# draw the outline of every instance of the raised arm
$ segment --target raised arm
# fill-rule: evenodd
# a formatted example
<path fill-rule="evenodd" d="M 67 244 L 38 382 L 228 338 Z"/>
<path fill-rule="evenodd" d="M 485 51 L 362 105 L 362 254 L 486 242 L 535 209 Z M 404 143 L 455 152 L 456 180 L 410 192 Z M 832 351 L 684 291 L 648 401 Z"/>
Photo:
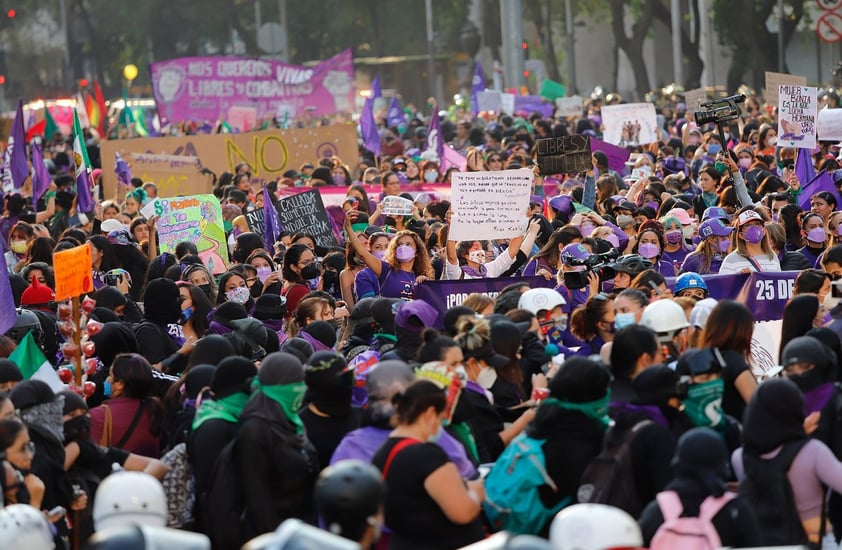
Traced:
<path fill-rule="evenodd" d="M 376 257 L 367 250 L 360 240 L 356 238 L 352 226 L 352 219 L 356 219 L 358 212 L 353 210 L 346 213 L 344 224 L 344 228 L 347 236 L 356 253 L 375 274 L 379 278 L 382 271 L 382 265 L 381 260 Z"/>

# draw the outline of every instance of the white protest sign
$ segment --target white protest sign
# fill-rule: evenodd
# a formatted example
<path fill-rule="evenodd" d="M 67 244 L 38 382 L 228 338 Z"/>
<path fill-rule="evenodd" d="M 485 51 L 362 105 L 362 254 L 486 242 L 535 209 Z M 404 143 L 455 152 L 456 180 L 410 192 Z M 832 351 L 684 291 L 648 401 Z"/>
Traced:
<path fill-rule="evenodd" d="M 817 91 L 817 87 L 812 87 L 789 85 L 781 85 L 779 89 L 778 118 L 778 147 L 788 147 L 813 149 L 816 145 Z"/>
<path fill-rule="evenodd" d="M 576 116 L 581 116 L 583 112 L 583 98 L 580 96 L 573 96 L 571 97 L 562 97 L 555 99 L 557 110 L 555 115 L 565 117 Z"/>
<path fill-rule="evenodd" d="M 685 99 L 687 107 L 687 113 L 692 114 L 699 110 L 700 110 L 700 105 L 707 100 L 707 91 L 703 88 L 686 91 L 685 94 Z"/>
<path fill-rule="evenodd" d="M 401 216 L 412 215 L 413 211 L 413 202 L 403 197 L 397 196 L 386 196 L 383 201 L 383 206 L 382 213 L 385 215 L 397 215 Z"/>
<path fill-rule="evenodd" d="M 533 182 L 534 175 L 531 169 L 486 172 L 454 173 L 452 177 L 451 207 L 452 215 L 449 239 L 459 241 L 513 238 L 524 234 L 527 222 L 526 214 Z"/>
<path fill-rule="evenodd" d="M 477 102 L 479 111 L 491 111 L 499 113 L 501 111 L 502 101 L 502 93 L 494 90 L 477 91 Z"/>
<path fill-rule="evenodd" d="M 838 141 L 842 140 L 842 108 L 830 109 L 826 108 L 818 111 L 817 129 L 818 139 L 821 141 Z"/>
<path fill-rule="evenodd" d="M 156 204 L 159 200 L 156 198 L 151 200 L 145 205 L 141 208 L 140 212 L 142 216 L 148 220 L 155 215 L 156 209 Z"/>
<path fill-rule="evenodd" d="M 515 95 L 508 93 L 501 93 L 501 112 L 508 114 L 513 115 L 515 111 Z"/>
<path fill-rule="evenodd" d="M 651 103 L 633 103 L 607 106 L 603 107 L 601 113 L 604 126 L 604 141 L 621 147 L 642 145 L 658 141 L 658 133 L 655 106 Z"/>
<path fill-rule="evenodd" d="M 751 345 L 752 365 L 752 373 L 758 378 L 769 375 L 775 372 L 775 368 L 779 363 L 778 351 L 780 346 L 782 327 L 782 320 L 775 320 L 773 321 L 755 322 L 752 337 Z"/>

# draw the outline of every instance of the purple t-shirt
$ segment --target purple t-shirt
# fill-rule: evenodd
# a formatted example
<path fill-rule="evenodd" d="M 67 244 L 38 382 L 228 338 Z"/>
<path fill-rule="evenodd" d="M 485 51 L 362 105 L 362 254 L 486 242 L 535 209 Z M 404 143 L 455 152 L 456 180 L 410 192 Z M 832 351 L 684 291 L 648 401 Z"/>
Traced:
<path fill-rule="evenodd" d="M 355 293 L 358 300 L 369 297 L 375 297 L 379 296 L 409 300 L 413 299 L 416 275 L 402 270 L 393 270 L 389 264 L 381 259 L 381 273 L 379 279 L 370 268 L 362 269 L 355 277 Z"/>
<path fill-rule="evenodd" d="M 377 451 L 387 440 L 391 431 L 390 429 L 383 429 L 371 426 L 367 426 L 350 432 L 345 436 L 335 450 L 331 458 L 331 466 L 340 460 L 357 459 L 369 462 Z M 468 458 L 464 447 L 447 432 L 442 431 L 438 444 L 448 455 L 451 460 L 455 463 L 463 479 L 473 479 L 476 475 L 477 471 Z"/>
<path fill-rule="evenodd" d="M 663 251 L 661 261 L 672 263 L 675 274 L 680 273 L 680 269 L 684 261 L 691 251 L 685 247 L 681 246 L 678 251 L 672 252 Z"/>
<path fill-rule="evenodd" d="M 366 298 L 379 296 L 380 292 L 380 284 L 375 274 L 370 268 L 366 267 L 355 275 L 354 284 L 354 291 L 357 301 Z"/>
<path fill-rule="evenodd" d="M 699 271 L 702 265 L 703 258 L 701 253 L 693 252 L 686 256 L 680 270 L 681 273 L 692 272 L 703 274 L 718 274 L 723 261 L 723 257 L 719 255 L 714 255 L 711 260 L 710 269 L 708 273 L 702 273 Z"/>

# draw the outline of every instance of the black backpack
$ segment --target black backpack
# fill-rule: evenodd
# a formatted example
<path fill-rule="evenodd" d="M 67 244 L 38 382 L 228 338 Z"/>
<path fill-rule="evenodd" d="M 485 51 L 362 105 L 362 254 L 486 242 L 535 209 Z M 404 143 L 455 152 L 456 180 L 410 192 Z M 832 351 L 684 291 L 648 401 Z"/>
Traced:
<path fill-rule="evenodd" d="M 639 517 L 646 503 L 641 500 L 635 485 L 635 479 L 631 456 L 631 444 L 643 428 L 652 423 L 652 420 L 645 420 L 625 429 L 621 438 L 616 425 L 609 429 L 605 436 L 602 452 L 592 460 L 583 473 L 577 493 L 578 503 L 597 503 L 610 505 L 622 509 L 635 518 Z"/>
<path fill-rule="evenodd" d="M 206 531 L 214 549 L 221 549 L 240 548 L 245 541 L 244 526 L 246 506 L 244 493 L 235 454 L 236 437 L 224 447 L 215 461 L 208 489 L 204 496 L 203 506 Z"/>
<path fill-rule="evenodd" d="M 767 460 L 743 451 L 743 463 L 746 477 L 740 484 L 739 494 L 747 499 L 757 518 L 761 535 L 760 546 L 771 546 L 807 544 L 808 540 L 798 513 L 793 492 L 787 474 L 794 459 L 809 439 L 804 439 L 785 444 L 776 457 Z"/>

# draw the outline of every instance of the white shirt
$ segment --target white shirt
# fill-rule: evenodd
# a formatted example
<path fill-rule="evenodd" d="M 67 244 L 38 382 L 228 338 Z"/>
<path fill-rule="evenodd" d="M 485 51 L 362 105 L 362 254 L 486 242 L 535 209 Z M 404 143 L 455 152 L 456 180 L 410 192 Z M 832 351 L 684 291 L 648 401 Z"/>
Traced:
<path fill-rule="evenodd" d="M 484 264 L 487 271 L 486 278 L 495 278 L 510 268 L 515 259 L 510 256 L 508 250 L 504 250 L 491 262 Z M 446 262 L 446 267 L 442 279 L 447 280 L 472 279 L 478 278 L 465 273 L 464 274 L 459 264 L 456 265 Z"/>
<path fill-rule="evenodd" d="M 756 272 L 757 268 L 744 256 L 735 251 L 727 255 L 723 261 L 719 274 L 738 274 L 745 269 Z M 761 272 L 781 272 L 780 262 L 777 256 L 770 257 L 765 254 L 752 256 L 752 258 L 760 268 Z"/>

